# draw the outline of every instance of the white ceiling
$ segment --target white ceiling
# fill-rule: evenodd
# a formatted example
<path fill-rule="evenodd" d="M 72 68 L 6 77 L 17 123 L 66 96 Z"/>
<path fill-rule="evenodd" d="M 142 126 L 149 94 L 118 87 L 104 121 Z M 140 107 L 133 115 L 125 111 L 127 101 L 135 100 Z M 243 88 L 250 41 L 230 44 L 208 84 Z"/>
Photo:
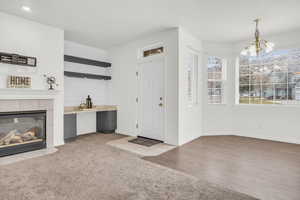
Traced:
<path fill-rule="evenodd" d="M 140 36 L 172 27 L 183 26 L 202 40 L 221 42 L 232 42 L 247 39 L 253 36 L 254 25 L 252 19 L 259 17 L 263 19 L 261 30 L 262 34 L 271 34 L 291 31 L 300 28 L 300 0 L 0 0 L 0 10 L 4 12 L 17 15 L 43 23 L 64 29 L 66 39 L 93 46 L 102 48 L 106 48 L 133 40 Z M 32 13 L 27 13 L 21 10 L 21 5 L 27 5 L 31 7 Z"/>

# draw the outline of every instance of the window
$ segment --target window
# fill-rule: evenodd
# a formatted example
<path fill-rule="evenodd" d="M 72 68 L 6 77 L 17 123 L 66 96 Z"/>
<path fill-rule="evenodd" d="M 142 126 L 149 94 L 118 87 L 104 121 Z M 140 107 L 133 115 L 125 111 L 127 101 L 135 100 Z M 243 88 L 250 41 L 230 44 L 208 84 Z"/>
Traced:
<path fill-rule="evenodd" d="M 299 104 L 300 100 L 300 49 L 291 49 L 287 50 L 279 50 L 256 57 L 241 56 L 239 60 L 239 103 L 242 104 Z"/>
<path fill-rule="evenodd" d="M 146 57 L 154 55 L 163 53 L 164 52 L 164 48 L 163 47 L 160 47 L 156 48 L 143 51 L 143 57 Z"/>
<path fill-rule="evenodd" d="M 198 103 L 198 54 L 195 53 L 191 51 L 191 52 L 188 53 L 186 63 L 187 61 L 187 91 L 188 101 L 190 106 L 194 105 Z"/>
<path fill-rule="evenodd" d="M 220 104 L 224 103 L 224 89 L 225 73 L 225 60 L 222 59 L 214 56 L 209 56 L 208 59 L 208 103 L 211 104 Z"/>

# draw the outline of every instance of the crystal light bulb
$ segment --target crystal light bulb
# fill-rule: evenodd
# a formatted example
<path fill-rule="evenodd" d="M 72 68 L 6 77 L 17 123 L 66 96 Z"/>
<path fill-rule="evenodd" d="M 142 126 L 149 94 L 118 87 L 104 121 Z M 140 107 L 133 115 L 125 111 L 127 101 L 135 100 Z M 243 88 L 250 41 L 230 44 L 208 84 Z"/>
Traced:
<path fill-rule="evenodd" d="M 248 52 L 247 49 L 244 49 L 241 51 L 241 55 L 246 56 L 247 56 Z"/>
<path fill-rule="evenodd" d="M 250 57 L 251 56 L 256 56 L 257 55 L 256 52 L 256 47 L 253 45 L 252 44 L 249 48 Z"/>
<path fill-rule="evenodd" d="M 275 44 L 271 42 L 267 42 L 266 45 L 267 47 L 273 49 L 275 45 Z"/>
<path fill-rule="evenodd" d="M 266 42 L 265 44 L 266 48 L 265 47 L 265 52 L 268 53 L 272 51 L 274 46 L 275 46 L 274 43 L 270 42 Z"/>

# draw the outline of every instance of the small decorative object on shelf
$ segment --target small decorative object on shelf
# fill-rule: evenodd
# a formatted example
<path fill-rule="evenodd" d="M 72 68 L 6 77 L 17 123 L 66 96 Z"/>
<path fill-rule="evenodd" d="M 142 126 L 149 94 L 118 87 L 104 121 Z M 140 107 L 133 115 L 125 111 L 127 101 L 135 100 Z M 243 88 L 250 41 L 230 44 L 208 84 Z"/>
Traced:
<path fill-rule="evenodd" d="M 7 79 L 7 88 L 31 88 L 31 77 L 19 76 L 8 76 Z"/>
<path fill-rule="evenodd" d="M 86 104 L 85 103 L 81 103 L 79 106 L 79 110 L 84 110 L 86 108 Z"/>
<path fill-rule="evenodd" d="M 93 107 L 92 99 L 91 98 L 89 94 L 86 100 L 86 107 L 89 109 Z"/>
<path fill-rule="evenodd" d="M 36 67 L 37 61 L 38 60 L 34 57 L 29 57 L 16 54 L 2 53 L 0 51 L 0 62 L 3 63 L 19 65 L 34 67 Z"/>
<path fill-rule="evenodd" d="M 54 86 L 53 88 L 54 85 L 57 86 L 59 85 L 56 83 L 56 78 L 54 76 L 50 76 L 44 75 L 45 78 L 46 76 L 46 81 L 49 86 L 49 90 L 54 90 Z"/>

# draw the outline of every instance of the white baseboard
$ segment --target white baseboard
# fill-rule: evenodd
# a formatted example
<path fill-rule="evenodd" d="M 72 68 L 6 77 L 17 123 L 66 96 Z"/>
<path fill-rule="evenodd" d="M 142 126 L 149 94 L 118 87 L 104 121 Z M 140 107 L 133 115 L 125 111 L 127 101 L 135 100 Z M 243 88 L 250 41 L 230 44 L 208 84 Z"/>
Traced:
<path fill-rule="evenodd" d="M 298 141 L 298 139 L 280 138 L 272 136 L 273 137 L 267 136 L 258 135 L 252 134 L 245 134 L 239 133 L 236 131 L 222 131 L 218 132 L 208 132 L 201 134 L 204 136 L 212 136 L 225 135 L 229 135 L 245 137 L 253 138 L 258 139 L 274 141 L 279 142 L 289 143 L 296 144 L 300 144 L 300 137 Z"/>

